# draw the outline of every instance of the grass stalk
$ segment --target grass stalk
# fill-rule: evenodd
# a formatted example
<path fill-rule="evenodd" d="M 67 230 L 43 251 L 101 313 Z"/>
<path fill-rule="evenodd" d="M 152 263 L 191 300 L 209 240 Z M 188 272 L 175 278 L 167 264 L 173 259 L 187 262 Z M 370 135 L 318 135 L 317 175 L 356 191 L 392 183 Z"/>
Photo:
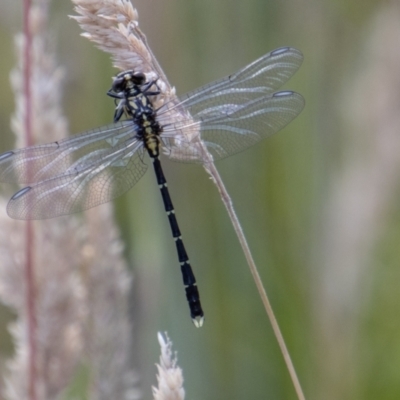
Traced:
<path fill-rule="evenodd" d="M 299 400 L 305 400 L 301 385 L 292 361 L 283 336 L 273 310 L 252 255 L 242 228 L 233 206 L 233 203 L 217 170 L 213 162 L 207 162 L 204 167 L 208 173 L 209 173 L 219 192 L 223 203 L 227 211 L 241 246 L 258 291 L 269 319 L 287 368 L 294 387 Z"/>
<path fill-rule="evenodd" d="M 36 400 L 36 357 L 37 351 L 36 342 L 35 285 L 34 262 L 34 230 L 32 221 L 25 222 L 25 238 L 26 242 L 25 251 L 25 277 L 26 289 L 25 293 L 26 297 L 27 322 L 28 338 L 28 394 L 30 400 Z M 27 147 L 33 144 L 32 109 L 31 79 L 32 73 L 31 67 L 32 63 L 32 37 L 30 25 L 31 0 L 24 0 L 23 7 L 24 54 L 24 62 L 23 73 L 24 85 L 25 107 L 25 118 L 24 122 L 25 128 L 25 138 Z"/>

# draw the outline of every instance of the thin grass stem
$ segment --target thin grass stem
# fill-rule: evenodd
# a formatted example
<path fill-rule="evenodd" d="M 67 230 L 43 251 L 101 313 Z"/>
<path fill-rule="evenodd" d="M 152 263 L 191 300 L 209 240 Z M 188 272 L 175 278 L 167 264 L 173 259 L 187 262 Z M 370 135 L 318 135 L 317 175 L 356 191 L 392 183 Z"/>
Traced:
<path fill-rule="evenodd" d="M 28 344 L 29 348 L 28 363 L 28 395 L 30 400 L 36 400 L 36 356 L 37 352 L 36 343 L 36 326 L 35 303 L 35 288 L 34 265 L 34 231 L 32 221 L 26 222 L 25 233 L 26 241 L 25 250 L 26 254 L 25 263 L 26 298 L 27 316 Z M 23 19 L 24 29 L 24 86 L 25 108 L 25 138 L 27 146 L 33 145 L 32 122 L 32 104 L 31 81 L 32 71 L 31 67 L 32 43 L 32 36 L 30 26 L 31 0 L 24 0 L 24 4 L 23 11 L 24 15 Z"/>
<path fill-rule="evenodd" d="M 281 331 L 265 289 L 261 279 L 240 223 L 233 206 L 233 203 L 217 170 L 213 162 L 208 162 L 203 165 L 209 174 L 217 187 L 224 205 L 227 211 L 243 251 L 249 267 L 272 327 L 275 336 L 281 351 L 290 376 L 299 400 L 305 400 L 301 385 L 286 345 Z"/>

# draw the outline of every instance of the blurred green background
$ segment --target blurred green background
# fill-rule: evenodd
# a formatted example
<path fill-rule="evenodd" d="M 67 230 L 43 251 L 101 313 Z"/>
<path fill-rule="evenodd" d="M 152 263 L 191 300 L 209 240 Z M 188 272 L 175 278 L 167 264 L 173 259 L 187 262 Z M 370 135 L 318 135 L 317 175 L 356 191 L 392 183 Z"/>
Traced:
<path fill-rule="evenodd" d="M 303 94 L 307 105 L 301 115 L 278 135 L 245 152 L 217 164 L 235 206 L 308 399 L 400 399 L 400 103 L 400 7 L 398 2 L 363 0 L 269 0 L 135 0 L 140 25 L 169 80 L 180 94 L 237 70 L 267 52 L 281 46 L 294 46 L 303 52 L 306 61 L 298 72 L 285 87 Z M 156 384 L 156 364 L 159 354 L 156 331 L 167 331 L 178 353 L 179 366 L 183 367 L 187 399 L 296 399 L 293 387 L 235 234 L 214 185 L 201 167 L 164 161 L 165 171 L 187 248 L 199 284 L 206 320 L 203 329 L 195 329 L 189 318 L 173 242 L 153 174 L 149 173 L 126 195 L 116 201 L 116 214 L 126 246 L 126 255 L 135 277 L 132 303 L 134 349 L 133 356 L 145 398 L 150 398 L 150 386 Z M 73 133 L 111 122 L 114 104 L 105 94 L 115 73 L 109 58 L 80 35 L 80 28 L 68 15 L 73 14 L 72 5 L 67 1 L 53 3 L 50 24 L 60 65 L 66 68 L 65 109 Z M 14 103 L 8 76 L 14 65 L 13 35 L 21 29 L 22 14 L 19 3 L 0 2 L 0 130 L 0 151 L 14 147 L 9 125 Z M 5 327 L 13 316 L 4 308 L 0 309 L 0 358 L 9 357 L 13 349 Z"/>

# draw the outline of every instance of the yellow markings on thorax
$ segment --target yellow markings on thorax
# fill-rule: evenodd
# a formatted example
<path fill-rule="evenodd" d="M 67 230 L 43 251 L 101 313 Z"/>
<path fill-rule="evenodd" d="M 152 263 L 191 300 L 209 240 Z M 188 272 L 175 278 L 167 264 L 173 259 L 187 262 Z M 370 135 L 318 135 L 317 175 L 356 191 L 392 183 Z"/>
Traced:
<path fill-rule="evenodd" d="M 157 137 L 158 136 L 156 136 L 150 132 L 150 136 L 149 136 L 145 139 L 146 143 L 146 147 L 150 153 L 154 156 L 158 156 L 159 154 L 159 141 Z M 147 129 L 146 132 L 147 134 Z"/>
<path fill-rule="evenodd" d="M 145 132 L 147 135 L 151 135 L 154 134 L 151 124 L 151 121 L 149 121 L 146 114 L 143 114 L 143 120 L 142 125 L 144 128 Z"/>
<path fill-rule="evenodd" d="M 136 96 L 135 99 L 129 101 L 130 105 L 133 109 L 137 110 L 142 107 L 147 107 L 153 109 L 152 105 L 144 94 L 140 94 Z M 138 103 L 138 99 L 141 103 L 141 105 L 139 104 Z"/>
<path fill-rule="evenodd" d="M 129 103 L 132 109 L 137 110 L 139 108 L 135 101 L 129 101 Z"/>
<path fill-rule="evenodd" d="M 146 147 L 150 154 L 154 157 L 158 157 L 159 151 L 160 141 L 158 137 L 158 132 L 154 132 L 154 122 L 149 114 L 154 110 L 152 105 L 148 98 L 145 95 L 141 94 L 129 101 L 129 105 L 134 112 L 135 116 L 141 118 L 140 124 L 143 130 L 143 138 L 145 142 Z"/>

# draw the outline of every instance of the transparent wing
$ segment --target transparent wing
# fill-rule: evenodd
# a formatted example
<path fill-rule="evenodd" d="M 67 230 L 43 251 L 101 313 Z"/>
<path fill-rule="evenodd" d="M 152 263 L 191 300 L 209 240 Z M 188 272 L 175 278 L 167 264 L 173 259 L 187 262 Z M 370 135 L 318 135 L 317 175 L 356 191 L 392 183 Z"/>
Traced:
<path fill-rule="evenodd" d="M 168 156 L 176 161 L 193 162 L 204 162 L 201 149 L 198 145 L 198 138 L 200 137 L 215 161 L 221 159 L 244 150 L 265 138 L 279 131 L 295 118 L 304 108 L 304 100 L 302 96 L 292 91 L 282 91 L 240 104 L 233 102 L 228 102 L 224 104 L 218 104 L 200 111 L 189 119 L 165 128 L 163 134 L 168 138 L 179 137 L 183 138 L 188 137 L 194 138 L 190 141 L 182 140 L 177 146 L 176 139 L 169 140 Z M 200 131 L 200 136 L 197 136 Z"/>
<path fill-rule="evenodd" d="M 198 89 L 188 93 L 180 98 L 180 105 L 182 105 L 193 115 L 216 105 L 227 103 L 241 104 L 272 93 L 280 88 L 298 69 L 302 63 L 303 59 L 302 53 L 296 49 L 288 47 L 284 47 L 275 50 L 265 55 L 234 74 L 204 86 Z"/>
<path fill-rule="evenodd" d="M 283 128 L 297 116 L 301 112 L 304 107 L 304 100 L 301 95 L 294 92 L 286 91 L 284 92 L 278 92 L 270 96 L 257 99 L 241 105 L 226 104 L 203 112 L 201 118 L 201 137 L 215 160 L 221 159 L 241 151 L 249 147 L 254 145 L 263 139 L 270 136 Z"/>
<path fill-rule="evenodd" d="M 158 112 L 158 119 L 164 128 L 162 136 L 165 141 L 169 157 L 175 161 L 196 162 L 204 162 L 201 148 L 197 140 L 201 138 L 213 156 L 214 160 L 220 159 L 244 150 L 281 129 L 298 115 L 304 107 L 304 100 L 299 94 L 289 91 L 272 93 L 280 87 L 295 73 L 302 63 L 303 57 L 301 52 L 293 48 L 286 47 L 272 51 L 234 74 L 189 93 L 180 98 L 180 102 L 163 106 Z"/>
<path fill-rule="evenodd" d="M 124 121 L 88 131 L 62 140 L 47 144 L 34 146 L 7 152 L 0 155 L 0 181 L 11 183 L 33 183 L 42 181 L 63 174 L 67 174 L 71 168 L 79 169 L 101 160 L 103 155 L 120 143 L 130 139 L 135 133 L 135 129 L 134 124 L 130 121 Z"/>
<path fill-rule="evenodd" d="M 200 137 L 216 160 L 220 159 L 245 149 L 281 129 L 301 112 L 305 100 L 298 94 L 288 91 L 271 94 L 280 86 L 298 69 L 302 61 L 301 52 L 291 48 L 281 48 L 266 55 L 235 74 L 192 92 L 181 98 L 181 102 L 171 101 L 157 110 L 157 117 L 163 129 L 161 136 L 166 144 L 171 158 L 179 161 L 204 162 L 198 140 Z M 148 167 L 142 161 L 144 149 L 142 141 L 136 139 L 136 128 L 134 122 L 128 120 L 86 132 L 58 142 L 7 152 L 0 155 L 0 181 L 25 183 L 30 184 L 14 195 L 9 202 L 7 209 L 10 216 L 19 219 L 37 219 L 48 218 L 80 211 L 107 202 L 128 190 L 142 177 Z"/>
<path fill-rule="evenodd" d="M 26 187 L 17 192 L 10 200 L 7 207 L 7 211 L 10 217 L 17 219 L 45 219 L 81 211 L 109 201 L 119 196 L 131 188 L 143 175 L 148 167 L 143 162 L 143 143 L 133 138 L 122 142 L 107 150 L 95 151 L 83 156 L 60 174 Z"/>

